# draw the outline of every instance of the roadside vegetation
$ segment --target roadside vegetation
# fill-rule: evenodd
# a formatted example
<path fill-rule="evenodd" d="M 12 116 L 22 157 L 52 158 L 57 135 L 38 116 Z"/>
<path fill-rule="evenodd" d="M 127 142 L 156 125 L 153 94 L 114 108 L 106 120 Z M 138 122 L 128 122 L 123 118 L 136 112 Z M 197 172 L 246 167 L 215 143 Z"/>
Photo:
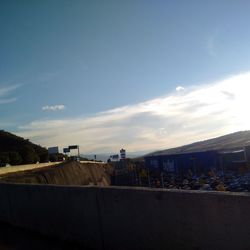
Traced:
<path fill-rule="evenodd" d="M 12 165 L 29 164 L 33 164 L 38 162 L 42 163 L 47 162 L 49 161 L 49 157 L 48 150 L 45 148 L 40 146 L 33 143 L 28 140 L 5 131 L 4 130 L 0 130 L 0 166 L 2 167 L 7 165 L 8 164 Z"/>

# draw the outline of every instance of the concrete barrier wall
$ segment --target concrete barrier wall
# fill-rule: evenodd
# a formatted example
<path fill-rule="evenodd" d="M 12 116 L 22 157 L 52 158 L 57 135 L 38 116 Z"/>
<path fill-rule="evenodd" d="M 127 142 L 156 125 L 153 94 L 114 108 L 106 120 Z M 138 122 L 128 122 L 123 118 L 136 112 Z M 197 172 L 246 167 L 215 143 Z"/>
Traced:
<path fill-rule="evenodd" d="M 238 249 L 250 249 L 250 195 L 244 194 L 185 191 L 170 191 L 166 190 L 119 187 L 108 187 L 104 188 L 90 187 L 35 185 L 9 184 L 0 184 L 0 219 L 13 225 L 23 227 L 65 240 L 76 241 L 86 248 L 111 250 L 116 249 L 165 249 Z"/>

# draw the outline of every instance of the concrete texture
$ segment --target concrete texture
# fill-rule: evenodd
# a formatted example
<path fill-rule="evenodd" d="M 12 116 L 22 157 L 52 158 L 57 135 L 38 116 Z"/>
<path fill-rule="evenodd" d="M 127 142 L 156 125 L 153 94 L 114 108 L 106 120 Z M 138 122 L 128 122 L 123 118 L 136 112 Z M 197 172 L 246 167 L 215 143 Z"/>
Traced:
<path fill-rule="evenodd" d="M 115 249 L 165 249 L 214 249 L 250 249 L 250 196 L 244 193 L 240 194 L 221 192 L 179 191 L 141 188 L 111 187 L 100 188 L 96 187 L 88 187 L 10 184 L 1 184 L 0 185 L 0 220 L 18 226 L 62 239 L 75 242 L 86 248 L 110 250 Z"/>
<path fill-rule="evenodd" d="M 84 249 L 79 245 L 77 245 L 71 242 L 60 241 L 52 237 L 42 235 L 38 233 L 28 230 L 21 228 L 10 226 L 9 224 L 0 222 L 0 249 L 3 250 L 89 250 L 85 248 Z"/>

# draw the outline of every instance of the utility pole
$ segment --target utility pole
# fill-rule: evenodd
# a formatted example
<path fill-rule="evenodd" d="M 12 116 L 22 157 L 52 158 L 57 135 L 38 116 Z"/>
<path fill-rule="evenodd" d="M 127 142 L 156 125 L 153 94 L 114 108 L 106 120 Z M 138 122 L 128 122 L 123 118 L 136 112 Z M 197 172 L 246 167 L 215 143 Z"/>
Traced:
<path fill-rule="evenodd" d="M 162 188 L 164 188 L 164 184 L 163 171 L 161 173 L 161 180 Z"/>
<path fill-rule="evenodd" d="M 79 145 L 77 146 L 78 150 L 78 156 L 80 162 L 80 154 Z"/>
<path fill-rule="evenodd" d="M 148 184 L 150 188 L 151 186 L 150 174 L 149 167 L 148 169 Z"/>

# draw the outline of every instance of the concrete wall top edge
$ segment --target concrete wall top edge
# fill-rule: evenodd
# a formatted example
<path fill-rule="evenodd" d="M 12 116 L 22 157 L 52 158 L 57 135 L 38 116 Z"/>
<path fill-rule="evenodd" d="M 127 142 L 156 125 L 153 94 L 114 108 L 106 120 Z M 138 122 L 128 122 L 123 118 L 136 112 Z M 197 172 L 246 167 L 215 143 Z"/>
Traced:
<path fill-rule="evenodd" d="M 0 188 L 3 187 L 13 187 L 15 188 L 20 187 L 24 188 L 25 187 L 29 189 L 31 188 L 40 189 L 62 189 L 73 190 L 98 190 L 102 191 L 107 190 L 114 190 L 112 191 L 119 190 L 124 190 L 133 192 L 137 192 L 170 193 L 191 194 L 202 195 L 223 196 L 233 196 L 250 197 L 250 193 L 244 192 L 224 192 L 212 191 L 190 190 L 166 189 L 158 188 L 137 187 L 125 186 L 115 186 L 103 187 L 92 185 L 85 186 L 69 185 L 54 185 L 46 184 L 48 185 L 40 184 L 29 184 L 7 183 L 0 183 Z"/>

